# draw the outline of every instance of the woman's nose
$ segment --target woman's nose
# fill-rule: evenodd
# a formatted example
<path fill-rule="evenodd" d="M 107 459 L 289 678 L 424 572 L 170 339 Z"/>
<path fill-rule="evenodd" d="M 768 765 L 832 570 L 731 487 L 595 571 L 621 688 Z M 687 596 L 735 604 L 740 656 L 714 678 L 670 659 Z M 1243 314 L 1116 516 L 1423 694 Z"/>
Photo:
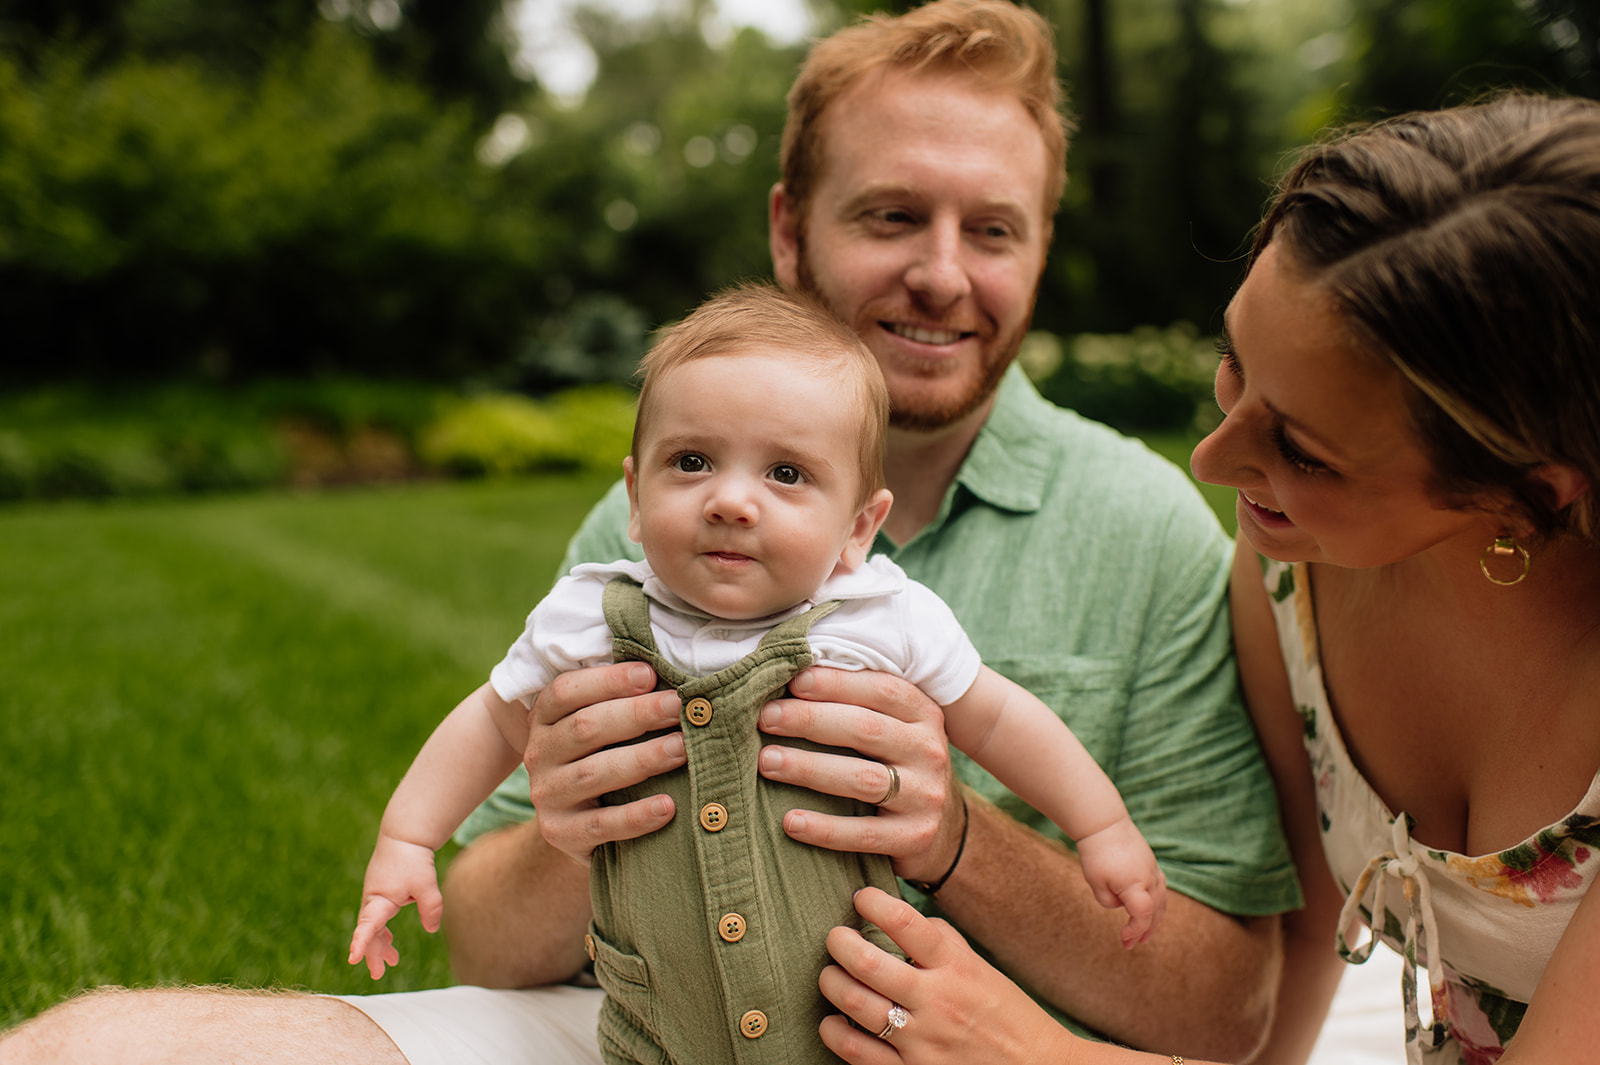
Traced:
<path fill-rule="evenodd" d="M 1239 383 L 1231 374 L 1226 364 L 1219 364 L 1215 387 L 1215 398 L 1224 417 L 1217 427 L 1196 445 L 1191 455 L 1190 467 L 1194 477 L 1202 482 L 1240 488 L 1238 473 L 1246 464 L 1246 434 L 1241 431 L 1243 415 L 1234 413 L 1239 403 Z"/>
<path fill-rule="evenodd" d="M 1252 465 L 1240 419 L 1233 416 L 1225 416 L 1222 422 L 1196 445 L 1191 455 L 1190 466 L 1193 476 L 1202 482 L 1230 487 L 1240 487 Z"/>

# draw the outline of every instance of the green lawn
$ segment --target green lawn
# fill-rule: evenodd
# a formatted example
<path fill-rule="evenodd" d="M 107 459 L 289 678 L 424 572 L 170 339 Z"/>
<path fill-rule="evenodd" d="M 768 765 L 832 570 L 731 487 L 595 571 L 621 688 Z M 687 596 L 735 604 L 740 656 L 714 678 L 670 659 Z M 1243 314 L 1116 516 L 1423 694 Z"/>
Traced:
<path fill-rule="evenodd" d="M 0 1028 L 89 985 L 227 982 L 351 993 L 373 985 L 344 959 L 366 859 L 382 805 L 417 748 L 443 713 L 485 678 L 552 577 L 567 538 L 610 475 L 418 486 L 302 496 L 274 494 L 163 503 L 0 506 Z M 395 991 L 444 984 L 450 980 L 441 941 L 421 932 L 411 911 L 394 923 L 403 963 L 379 985 Z M 1186 464 L 1188 440 L 1152 440 L 1158 451 Z M 1231 529 L 1232 492 L 1213 496 Z"/>
<path fill-rule="evenodd" d="M 485 677 L 548 584 L 568 536 L 610 476 L 427 486 L 310 496 L 272 495 L 149 504 L 0 507 L 0 1007 L 0 1027 L 16 1022 L 78 988 L 104 983 L 229 982 L 347 992 L 371 987 L 365 973 L 343 963 L 367 854 L 386 797 L 438 718 Z M 442 942 L 419 931 L 412 911 L 395 923 L 403 963 L 381 985 L 397 991 L 449 982 Z"/>

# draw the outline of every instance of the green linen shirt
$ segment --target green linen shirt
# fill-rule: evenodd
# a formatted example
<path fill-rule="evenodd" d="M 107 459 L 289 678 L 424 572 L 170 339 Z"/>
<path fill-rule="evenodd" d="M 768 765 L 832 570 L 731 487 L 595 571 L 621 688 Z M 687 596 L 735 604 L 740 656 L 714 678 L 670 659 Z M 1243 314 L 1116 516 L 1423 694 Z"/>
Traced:
<path fill-rule="evenodd" d="M 1013 367 L 934 521 L 901 546 L 880 534 L 875 547 L 947 601 L 988 665 L 1032 691 L 1064 719 L 1111 778 L 1160 862 L 1171 888 L 1230 915 L 1264 915 L 1297 908 L 1302 902 L 1265 763 L 1238 693 L 1227 604 L 1231 543 L 1185 474 L 1140 443 L 1050 403 Z M 627 495 L 619 482 L 589 515 L 570 544 L 562 571 L 582 562 L 643 557 L 627 536 Z M 525 771 L 519 770 L 462 826 L 461 841 L 532 815 Z M 1061 832 L 959 751 L 951 753 L 963 781 L 1047 837 L 1061 839 Z"/>

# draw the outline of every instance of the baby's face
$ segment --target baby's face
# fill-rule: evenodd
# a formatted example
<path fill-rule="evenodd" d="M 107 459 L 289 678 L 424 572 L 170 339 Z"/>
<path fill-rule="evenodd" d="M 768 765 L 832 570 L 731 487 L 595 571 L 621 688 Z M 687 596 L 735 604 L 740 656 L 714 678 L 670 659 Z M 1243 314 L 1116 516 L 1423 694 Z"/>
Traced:
<path fill-rule="evenodd" d="M 700 610 L 732 621 L 768 616 L 805 601 L 840 564 L 855 565 L 865 553 L 878 524 L 859 503 L 859 417 L 846 390 L 786 357 L 757 348 L 753 351 L 696 359 L 671 370 L 653 385 L 651 413 L 637 459 L 627 463 L 631 537 L 642 544 L 647 561 L 667 588 Z"/>

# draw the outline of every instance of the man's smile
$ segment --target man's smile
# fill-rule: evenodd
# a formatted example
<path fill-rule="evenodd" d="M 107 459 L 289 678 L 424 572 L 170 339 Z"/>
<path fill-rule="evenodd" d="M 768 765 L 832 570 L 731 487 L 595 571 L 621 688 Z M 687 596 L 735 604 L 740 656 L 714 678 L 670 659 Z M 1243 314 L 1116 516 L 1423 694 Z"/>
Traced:
<path fill-rule="evenodd" d="M 946 345 L 953 344 L 965 337 L 976 335 L 972 333 L 928 328 L 914 325 L 890 322 L 879 322 L 880 326 L 893 334 L 918 343 L 932 345 Z"/>

